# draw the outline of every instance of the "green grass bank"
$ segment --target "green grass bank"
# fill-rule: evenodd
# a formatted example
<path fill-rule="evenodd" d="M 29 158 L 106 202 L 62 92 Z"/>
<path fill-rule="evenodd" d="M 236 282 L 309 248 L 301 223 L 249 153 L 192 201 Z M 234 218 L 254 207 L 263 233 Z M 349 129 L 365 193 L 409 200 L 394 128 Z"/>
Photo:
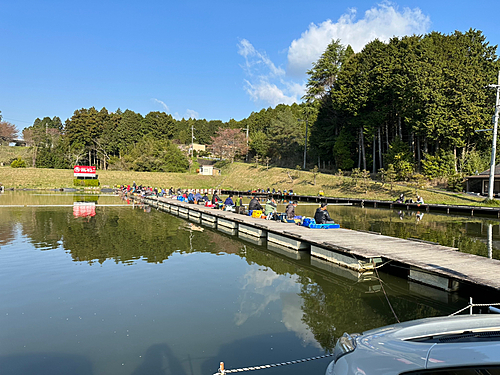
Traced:
<path fill-rule="evenodd" d="M 139 184 L 156 187 L 193 188 L 221 188 L 247 191 L 251 189 L 264 188 L 269 188 L 293 190 L 296 194 L 307 195 L 317 195 L 321 189 L 327 196 L 373 199 L 382 200 L 393 200 L 402 193 L 407 197 L 415 198 L 417 193 L 423 196 L 426 203 L 471 205 L 482 206 L 484 198 L 460 193 L 454 193 L 434 187 L 429 184 L 423 187 L 410 184 L 396 184 L 392 187 L 388 184 L 383 184 L 370 180 L 364 181 L 360 180 L 356 181 L 349 177 L 318 173 L 315 179 L 313 173 L 282 168 L 269 168 L 242 163 L 235 163 L 224 169 L 221 176 L 203 176 L 195 174 L 181 173 L 166 173 L 123 171 L 98 171 L 101 187 L 111 187 L 122 184 L 131 184 L 133 180 Z M 24 189 L 55 189 L 67 187 L 73 187 L 73 170 L 68 170 L 0 167 L 0 182 L 5 188 Z"/>

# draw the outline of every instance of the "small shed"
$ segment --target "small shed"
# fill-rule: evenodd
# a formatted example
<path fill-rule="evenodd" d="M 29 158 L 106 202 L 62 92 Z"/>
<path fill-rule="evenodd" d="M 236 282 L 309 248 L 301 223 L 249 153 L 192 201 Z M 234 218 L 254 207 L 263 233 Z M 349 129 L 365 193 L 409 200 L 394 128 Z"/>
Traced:
<path fill-rule="evenodd" d="M 200 164 L 199 173 L 201 175 L 220 175 L 220 169 L 215 168 L 214 165 L 216 162 L 216 160 L 210 159 L 199 158 L 197 159 L 199 166 Z"/>
<path fill-rule="evenodd" d="M 471 192 L 478 193 L 482 195 L 488 195 L 489 184 L 489 180 L 490 168 L 476 175 L 466 177 L 466 192 Z M 493 195 L 500 195 L 500 164 L 496 164 L 494 172 L 494 184 Z"/>
<path fill-rule="evenodd" d="M 204 175 L 213 175 L 213 169 L 214 169 L 213 165 L 202 165 L 199 170 L 199 174 Z"/>
<path fill-rule="evenodd" d="M 216 168 L 212 165 L 201 165 L 199 169 L 199 174 L 202 175 L 220 175 L 220 170 Z"/>

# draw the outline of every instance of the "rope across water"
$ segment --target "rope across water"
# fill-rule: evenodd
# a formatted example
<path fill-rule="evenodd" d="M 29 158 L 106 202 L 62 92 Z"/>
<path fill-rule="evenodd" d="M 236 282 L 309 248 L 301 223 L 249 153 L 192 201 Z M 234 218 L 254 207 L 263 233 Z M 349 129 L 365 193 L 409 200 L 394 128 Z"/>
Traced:
<path fill-rule="evenodd" d="M 500 306 L 500 303 L 494 303 L 482 304 L 478 304 L 470 303 L 469 305 L 453 313 L 448 316 L 453 316 L 458 314 L 472 307 L 483 307 L 496 306 Z"/>
<path fill-rule="evenodd" d="M 223 375 L 233 373 L 241 372 L 258 370 L 276 367 L 296 364 L 299 363 L 307 362 L 328 357 L 332 356 L 334 354 L 333 353 L 325 354 L 320 356 L 312 357 L 296 360 L 291 361 L 265 365 L 235 369 L 223 370 L 219 368 L 218 372 L 213 375 Z"/>
<path fill-rule="evenodd" d="M 333 352 L 328 354 L 290 361 L 272 364 L 263 365 L 257 366 L 225 370 L 223 367 L 223 363 L 221 363 L 221 368 L 215 373 L 212 375 L 222 375 L 241 372 L 252 371 L 266 369 L 270 368 L 283 366 L 306 362 L 329 357 L 333 355 Z M 469 305 L 461 309 L 454 313 L 448 316 L 453 316 L 473 307 L 499 306 L 500 303 L 477 304 L 471 303 Z"/>

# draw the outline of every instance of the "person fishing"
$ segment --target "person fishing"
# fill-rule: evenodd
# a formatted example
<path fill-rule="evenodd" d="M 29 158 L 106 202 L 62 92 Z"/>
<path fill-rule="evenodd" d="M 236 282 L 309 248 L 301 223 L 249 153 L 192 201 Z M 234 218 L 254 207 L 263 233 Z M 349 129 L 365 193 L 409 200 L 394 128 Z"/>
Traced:
<path fill-rule="evenodd" d="M 253 211 L 258 210 L 263 211 L 263 207 L 262 206 L 258 200 L 255 196 L 252 196 L 252 198 L 249 204 L 248 210 L 251 211 Z"/>
<path fill-rule="evenodd" d="M 294 219 L 295 215 L 295 207 L 297 206 L 297 202 L 295 201 L 290 201 L 285 210 L 287 217 L 287 219 L 292 220 Z"/>
<path fill-rule="evenodd" d="M 232 199 L 233 195 L 229 195 L 226 199 L 224 203 L 225 206 L 228 207 L 234 207 L 234 203 Z"/>
<path fill-rule="evenodd" d="M 217 206 L 218 204 L 219 203 L 223 201 L 218 197 L 218 196 L 216 192 L 214 190 L 214 193 L 212 197 L 212 204 Z"/>
<path fill-rule="evenodd" d="M 276 210 L 277 206 L 275 199 L 272 197 L 270 197 L 266 203 L 265 210 L 265 214 L 267 218 L 267 220 L 271 220 L 273 218 L 275 210 Z"/>
<path fill-rule="evenodd" d="M 333 224 L 335 223 L 331 218 L 327 210 L 327 203 L 321 203 L 321 206 L 316 210 L 314 218 L 317 224 Z"/>

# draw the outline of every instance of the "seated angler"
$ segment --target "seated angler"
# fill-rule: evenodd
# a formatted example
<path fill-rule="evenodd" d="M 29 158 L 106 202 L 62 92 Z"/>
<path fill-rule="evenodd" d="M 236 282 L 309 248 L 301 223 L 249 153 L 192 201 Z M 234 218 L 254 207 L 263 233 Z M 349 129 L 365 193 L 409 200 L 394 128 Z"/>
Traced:
<path fill-rule="evenodd" d="M 195 198 L 194 194 L 190 191 L 187 197 L 188 203 L 195 203 Z"/>
<path fill-rule="evenodd" d="M 195 203 L 197 203 L 204 198 L 202 196 L 198 191 L 194 196 Z"/>
<path fill-rule="evenodd" d="M 294 202 L 290 201 L 286 208 L 287 219 L 292 220 L 294 219 L 295 215 L 295 207 L 297 206 L 297 202 Z"/>
<path fill-rule="evenodd" d="M 218 197 L 218 196 L 216 192 L 214 192 L 212 199 L 212 204 L 216 206 L 219 206 L 217 205 L 223 201 Z"/>
<path fill-rule="evenodd" d="M 229 195 L 226 199 L 224 203 L 225 206 L 228 207 L 234 207 L 234 203 L 232 199 L 232 195 Z"/>
<path fill-rule="evenodd" d="M 263 208 L 258 200 L 255 196 L 252 196 L 252 198 L 249 204 L 248 210 L 251 211 L 253 211 L 258 210 L 263 211 Z"/>
<path fill-rule="evenodd" d="M 265 214 L 268 220 L 272 219 L 276 210 L 277 206 L 277 204 L 274 198 L 272 197 L 270 197 L 268 201 L 266 203 L 265 210 Z"/>
<path fill-rule="evenodd" d="M 325 203 L 321 203 L 321 206 L 316 210 L 314 218 L 317 224 L 333 224 L 335 223 L 331 218 L 327 210 L 327 204 Z"/>

